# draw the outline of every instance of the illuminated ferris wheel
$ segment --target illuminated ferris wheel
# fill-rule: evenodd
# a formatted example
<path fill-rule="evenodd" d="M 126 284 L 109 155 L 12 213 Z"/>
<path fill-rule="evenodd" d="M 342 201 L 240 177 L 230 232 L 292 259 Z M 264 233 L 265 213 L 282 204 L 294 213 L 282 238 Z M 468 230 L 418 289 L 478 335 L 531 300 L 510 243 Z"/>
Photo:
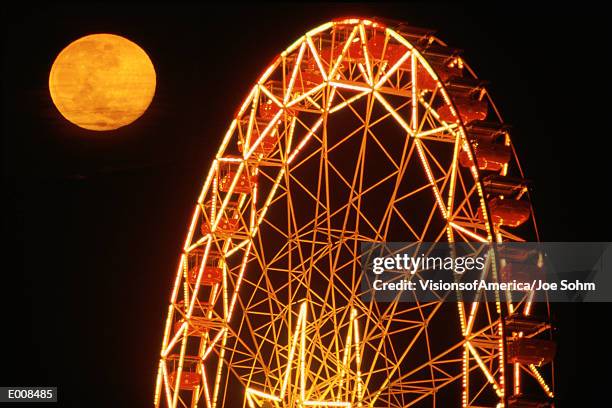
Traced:
<path fill-rule="evenodd" d="M 396 23 L 358 19 L 340 19 L 312 29 L 282 52 L 259 78 L 236 113 L 218 149 L 196 205 L 171 293 L 156 382 L 155 406 L 184 407 L 322 407 L 495 406 L 540 407 L 550 403 L 553 396 L 549 325 L 527 296 L 519 303 L 482 297 L 473 302 L 367 302 L 362 295 L 359 253 L 361 244 L 386 241 L 471 242 L 522 241 L 537 238 L 528 192 L 507 128 L 484 86 L 459 54 L 428 31 Z"/>

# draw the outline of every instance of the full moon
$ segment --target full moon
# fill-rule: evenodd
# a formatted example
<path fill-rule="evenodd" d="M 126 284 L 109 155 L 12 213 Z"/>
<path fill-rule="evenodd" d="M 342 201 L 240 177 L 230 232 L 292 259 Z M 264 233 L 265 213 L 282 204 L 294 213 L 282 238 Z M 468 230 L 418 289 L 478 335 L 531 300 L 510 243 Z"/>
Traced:
<path fill-rule="evenodd" d="M 94 34 L 77 39 L 61 51 L 55 60 L 51 69 L 49 79 L 49 87 L 52 100 L 59 111 L 67 120 L 82 128 L 97 131 L 106 131 L 116 129 L 132 123 L 144 113 L 150 104 L 155 93 L 156 75 L 152 62 L 143 49 L 133 42 L 121 36 L 110 34 Z"/>

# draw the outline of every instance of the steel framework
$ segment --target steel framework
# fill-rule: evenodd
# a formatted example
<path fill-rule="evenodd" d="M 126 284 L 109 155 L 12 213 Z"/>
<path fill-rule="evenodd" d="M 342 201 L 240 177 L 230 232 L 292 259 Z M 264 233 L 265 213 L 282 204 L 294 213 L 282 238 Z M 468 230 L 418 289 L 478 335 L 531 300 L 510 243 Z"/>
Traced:
<path fill-rule="evenodd" d="M 547 396 L 552 398 L 551 368 L 509 359 L 506 350 L 511 339 L 539 336 L 551 328 L 545 323 L 530 331 L 507 329 L 506 319 L 533 313 L 528 293 L 520 303 L 482 297 L 474 302 L 365 302 L 361 292 L 360 244 L 364 242 L 399 241 L 502 242 L 538 238 L 529 200 L 508 130 L 483 84 L 459 54 L 426 30 L 375 20 L 352 18 L 328 22 L 306 33 L 278 56 L 257 81 L 235 115 L 213 161 L 195 207 L 168 306 L 155 390 L 154 406 L 217 407 L 295 407 L 299 406 L 374 407 L 447 406 L 454 397 L 457 406 L 520 406 L 524 383 L 532 382 Z M 506 184 L 507 194 L 491 192 L 491 180 Z"/>

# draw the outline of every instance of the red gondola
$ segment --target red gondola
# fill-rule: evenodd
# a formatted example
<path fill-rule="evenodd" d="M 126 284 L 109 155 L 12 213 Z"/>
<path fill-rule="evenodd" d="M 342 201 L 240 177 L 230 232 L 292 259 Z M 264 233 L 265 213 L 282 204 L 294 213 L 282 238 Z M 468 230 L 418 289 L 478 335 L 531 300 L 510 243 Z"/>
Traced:
<path fill-rule="evenodd" d="M 509 342 L 508 347 L 508 363 L 515 363 L 540 365 L 548 363 L 552 361 L 556 353 L 556 344 L 551 340 L 528 338 L 523 337 L 521 338 L 517 338 Z"/>
<path fill-rule="evenodd" d="M 530 283 L 535 279 L 544 280 L 544 268 L 538 267 L 535 263 L 529 263 L 507 262 L 501 268 L 500 272 L 501 280 L 504 282 L 510 282 L 515 281 L 523 283 Z"/>
<path fill-rule="evenodd" d="M 215 233 L 222 236 L 232 235 L 238 228 L 239 224 L 239 220 L 234 218 L 230 218 L 226 216 L 222 216 L 222 217 L 217 226 Z M 202 234 L 204 235 L 211 232 L 211 228 L 209 222 L 203 222 L 201 228 Z"/>
<path fill-rule="evenodd" d="M 192 390 L 199 386 L 201 377 L 197 372 L 183 370 L 181 374 L 179 385 L 179 389 L 184 390 Z M 174 387 L 176 382 L 176 377 L 177 373 L 176 371 L 172 371 L 169 376 L 169 381 L 171 386 Z"/>
<path fill-rule="evenodd" d="M 231 236 L 239 229 L 239 222 L 238 215 L 239 213 L 236 202 L 229 202 L 226 206 L 215 230 L 215 234 L 222 236 Z M 205 235 L 211 232 L 211 224 L 214 220 L 213 215 L 216 219 L 221 206 L 221 202 L 214 202 L 210 200 L 205 203 L 204 208 L 205 216 L 201 226 L 201 231 L 203 235 Z"/>
<path fill-rule="evenodd" d="M 222 279 L 222 268 L 218 266 L 222 257 L 216 252 L 211 251 L 208 255 L 204 266 L 200 283 L 202 285 L 210 286 L 221 283 Z M 188 275 L 188 279 L 189 283 L 194 285 L 196 284 L 198 275 L 202 260 L 202 256 L 196 254 L 197 258 L 189 270 Z"/>
<path fill-rule="evenodd" d="M 228 192 L 237 175 L 238 179 L 233 191 L 235 193 L 243 193 L 247 194 L 250 193 L 257 182 L 257 175 L 250 176 L 246 168 L 242 170 L 239 176 L 238 175 L 238 168 L 241 162 L 235 161 L 222 161 L 220 164 L 220 169 L 218 177 L 218 189 L 223 192 Z"/>
<path fill-rule="evenodd" d="M 389 66 L 393 66 L 403 55 L 408 49 L 402 45 L 390 43 L 388 41 L 385 48 L 385 42 L 386 36 L 381 33 L 377 33 L 368 40 L 368 49 L 371 57 L 376 60 L 386 60 Z M 410 61 L 408 60 L 407 68 L 410 68 Z"/>
<path fill-rule="evenodd" d="M 499 171 L 511 160 L 511 148 L 502 144 L 488 143 L 479 143 L 474 146 L 474 153 L 476 157 L 477 166 L 480 170 Z M 462 149 L 459 155 L 459 161 L 462 166 L 468 168 L 475 164 L 470 159 L 467 152 Z"/>
<path fill-rule="evenodd" d="M 205 266 L 203 272 L 202 277 L 200 283 L 202 285 L 210 286 L 221 283 L 222 279 L 222 268 L 214 266 Z M 189 283 L 195 285 L 197 281 L 197 278 L 199 270 L 198 268 L 194 268 L 190 270 L 188 277 Z"/>
<path fill-rule="evenodd" d="M 453 102 L 464 125 L 477 120 L 481 121 L 486 119 L 488 112 L 488 102 L 484 99 L 478 99 L 467 96 L 455 96 Z M 437 112 L 442 120 L 446 122 L 453 123 L 457 121 L 456 117 L 452 112 L 449 105 L 445 104 L 438 109 Z"/>
<path fill-rule="evenodd" d="M 508 199 L 503 199 L 499 197 L 495 197 L 489 201 L 489 208 L 493 223 L 497 225 L 502 225 L 510 227 L 518 227 L 529 219 L 531 212 L 530 204 L 528 201 Z M 478 213 L 478 218 L 482 220 L 482 214 L 479 208 Z"/>
<path fill-rule="evenodd" d="M 271 100 L 266 101 L 268 102 L 260 103 L 259 108 L 259 116 L 263 119 L 268 121 L 274 118 L 274 117 L 278 112 L 281 108 L 275 103 Z"/>

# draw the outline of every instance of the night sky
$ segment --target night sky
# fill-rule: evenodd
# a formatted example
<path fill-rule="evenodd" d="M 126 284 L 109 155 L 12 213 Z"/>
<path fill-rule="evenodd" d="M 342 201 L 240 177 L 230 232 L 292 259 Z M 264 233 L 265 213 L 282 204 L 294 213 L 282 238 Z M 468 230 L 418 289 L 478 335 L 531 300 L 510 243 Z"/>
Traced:
<path fill-rule="evenodd" d="M 465 58 L 481 77 L 491 81 L 490 91 L 507 122 L 513 126 L 512 136 L 528 178 L 534 180 L 533 198 L 542 241 L 609 241 L 610 137 L 610 63 L 609 24 L 602 11 L 586 6 L 537 8 L 533 2 L 522 5 L 507 2 L 505 7 L 389 4 L 307 4 L 251 6 L 234 5 L 222 6 L 136 5 L 51 6 L 3 12 L 2 87 L 3 257 L 0 385 L 58 385 L 61 406 L 150 406 L 167 304 L 180 250 L 198 192 L 226 127 L 246 92 L 273 57 L 309 29 L 338 16 L 386 17 L 437 30 L 441 39 L 463 50 Z M 149 110 L 135 123 L 115 131 L 98 133 L 79 128 L 66 121 L 54 107 L 48 92 L 48 74 L 54 58 L 67 44 L 84 35 L 102 32 L 123 35 L 140 45 L 151 57 L 157 73 L 157 91 Z M 559 347 L 556 381 L 560 407 L 597 405 L 604 395 L 600 385 L 609 380 L 609 344 L 601 330 L 609 321 L 610 305 L 552 305 Z"/>

